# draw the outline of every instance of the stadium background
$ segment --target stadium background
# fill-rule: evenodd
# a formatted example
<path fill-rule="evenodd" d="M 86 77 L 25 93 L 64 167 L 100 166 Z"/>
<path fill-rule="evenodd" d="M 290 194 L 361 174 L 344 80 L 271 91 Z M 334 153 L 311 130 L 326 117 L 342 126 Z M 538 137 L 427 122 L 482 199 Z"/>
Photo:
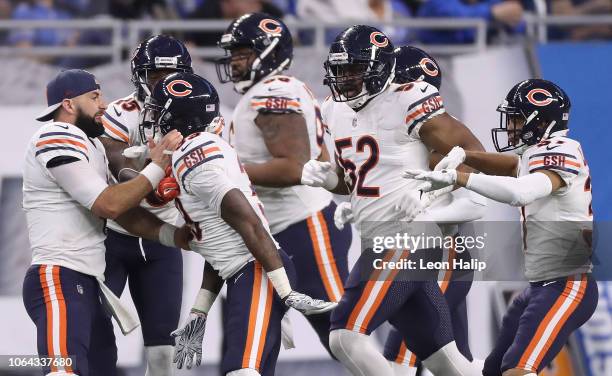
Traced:
<path fill-rule="evenodd" d="M 305 81 L 321 100 L 328 95 L 328 88 L 322 85 L 322 64 L 329 39 L 344 26 L 356 23 L 379 24 L 397 45 L 412 43 L 421 44 L 439 60 L 444 74 L 442 92 L 448 110 L 467 124 L 489 151 L 493 150 L 489 129 L 498 125 L 499 117 L 495 109 L 510 87 L 521 79 L 537 76 L 558 82 L 572 98 L 571 135 L 581 141 L 591 168 L 597 236 L 596 249 L 597 273 L 601 277 L 599 306 L 594 316 L 572 340 L 571 349 L 546 375 L 612 375 L 612 285 L 608 282 L 612 269 L 609 254 L 612 235 L 612 179 L 605 169 L 609 161 L 612 132 L 609 115 L 612 102 L 612 42 L 612 15 L 601 15 L 612 10 L 612 1 L 556 1 L 560 3 L 574 3 L 572 8 L 561 8 L 554 2 L 523 0 L 524 13 L 518 26 L 508 27 L 481 12 L 465 13 L 470 1 L 443 1 L 457 6 L 449 11 L 441 1 L 293 0 L 268 2 L 255 0 L 127 1 L 108 0 L 20 1 L 0 0 L 0 117 L 4 134 L 0 155 L 0 354 L 32 354 L 36 353 L 34 326 L 25 313 L 21 298 L 21 284 L 30 259 L 27 231 L 21 206 L 21 171 L 26 143 L 39 125 L 33 118 L 45 105 L 44 86 L 60 67 L 87 67 L 99 78 L 107 102 L 132 92 L 128 59 L 137 41 L 155 32 L 167 32 L 190 40 L 195 72 L 212 81 L 220 92 L 224 115 L 228 118 L 239 97 L 230 86 L 218 84 L 211 58 L 222 53 L 211 44 L 211 34 L 197 34 L 196 30 L 210 28 L 222 31 L 232 17 L 218 10 L 233 4 L 236 10 L 255 6 L 284 13 L 298 43 L 290 73 Z M 482 359 L 492 347 L 500 315 L 512 291 L 521 286 L 521 282 L 479 282 L 474 285 L 468 297 L 471 343 L 474 354 Z M 297 349 L 281 352 L 277 374 L 344 374 L 326 355 L 303 318 L 292 314 Z M 124 337 L 117 331 L 120 366 L 130 375 L 143 374 L 142 340 L 138 331 Z M 213 310 L 205 339 L 204 368 L 197 371 L 177 373 L 216 375 L 215 365 L 220 358 L 220 314 L 218 303 Z M 183 297 L 183 317 L 190 307 L 198 287 L 202 261 L 198 255 L 185 253 L 185 289 Z M 502 261 L 521 277 L 520 251 L 515 247 L 516 239 L 504 238 L 496 241 L 494 247 L 504 249 Z M 485 221 L 513 221 L 518 219 L 516 210 L 490 202 Z M 440 27 L 464 30 L 469 25 L 469 32 L 442 33 Z M 351 256 L 354 261 L 358 253 L 358 239 L 354 239 Z M 498 4 L 504 0 L 476 1 L 479 6 Z M 383 3 L 382 17 L 375 9 Z M 116 8 L 131 3 L 122 13 Z M 0 366 L 0 375 L 11 373 Z M 428 8 L 440 4 L 439 12 Z M 597 3 L 600 7 L 588 8 L 589 3 Z M 583 9 L 591 9 L 597 15 L 590 15 Z M 122 299 L 130 302 L 127 290 Z"/>

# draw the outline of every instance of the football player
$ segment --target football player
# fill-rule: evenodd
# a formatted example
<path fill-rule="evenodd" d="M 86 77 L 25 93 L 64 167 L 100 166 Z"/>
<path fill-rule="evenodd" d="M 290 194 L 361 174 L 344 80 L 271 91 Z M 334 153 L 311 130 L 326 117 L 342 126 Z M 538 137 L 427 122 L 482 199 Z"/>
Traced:
<path fill-rule="evenodd" d="M 449 169 L 434 172 L 407 170 L 406 175 L 412 179 L 426 180 L 434 188 L 457 184 L 494 200 L 521 208 L 526 276 L 531 283 L 511 304 L 503 320 L 499 336 L 492 352 L 486 359 L 483 375 L 501 375 L 505 376 L 536 375 L 552 361 L 573 332 L 588 320 L 595 310 L 598 299 L 597 285 L 591 275 L 591 239 L 592 233 L 591 180 L 588 166 L 579 142 L 567 137 L 570 106 L 570 99 L 558 85 L 542 79 L 529 79 L 515 85 L 498 108 L 500 114 L 500 127 L 492 130 L 494 144 L 498 152 L 515 150 L 518 155 L 477 152 L 454 148 L 440 164 L 463 162 L 486 174 L 471 174 Z"/>
<path fill-rule="evenodd" d="M 114 221 L 109 221 L 106 242 L 106 264 L 105 277 L 106 283 L 116 295 L 121 296 L 128 279 L 130 292 L 141 323 L 147 363 L 146 376 L 167 376 L 174 373 L 172 359 L 174 340 L 170 334 L 178 326 L 181 306 L 183 269 L 181 252 L 131 234 Z M 128 96 L 111 102 L 101 119 L 105 133 L 100 139 L 105 146 L 110 168 L 116 181 L 122 182 L 135 178 L 149 161 L 149 156 L 145 154 L 146 135 L 139 133 L 139 117 L 146 96 L 157 81 L 172 72 L 191 72 L 191 58 L 184 44 L 171 36 L 157 35 L 145 40 L 137 47 L 131 61 L 132 81 L 136 90 Z M 160 183 L 159 189 L 154 190 L 140 205 L 166 222 L 175 223 L 178 217 L 178 212 L 171 200 L 178 194 L 178 187 L 173 177 L 165 177 Z M 135 158 L 126 158 L 123 152 L 130 146 L 132 153 Z"/>
<path fill-rule="evenodd" d="M 224 327 L 225 347 L 221 366 L 223 374 L 234 376 L 273 374 L 281 340 L 281 321 L 288 305 L 307 315 L 329 312 L 337 304 L 312 298 L 293 290 L 291 281 L 294 277 L 293 263 L 278 246 L 271 234 L 263 212 L 263 208 L 233 147 L 209 130 L 216 128 L 220 122 L 218 94 L 206 79 L 191 73 L 174 73 L 159 81 L 153 90 L 150 102 L 145 104 L 144 125 L 156 124 L 164 135 L 178 129 L 186 138 L 183 144 L 173 155 L 173 174 L 180 185 L 180 195 L 175 201 L 187 225 L 191 226 L 195 237 L 190 247 L 207 259 L 202 284 L 186 325 L 173 334 L 179 337 L 175 352 L 175 361 L 178 367 L 200 364 L 206 317 L 224 281 L 227 285 L 226 323 Z"/>
<path fill-rule="evenodd" d="M 222 36 L 219 44 L 226 52 L 226 56 L 218 61 L 217 70 L 221 82 L 232 82 L 236 91 L 243 95 L 234 110 L 229 132 L 230 145 L 234 146 L 255 189 L 264 206 L 272 234 L 295 263 L 298 280 L 297 289 L 316 298 L 337 302 L 343 294 L 343 284 L 348 274 L 347 254 L 352 239 L 350 226 L 342 230 L 333 227 L 333 216 L 336 206 L 332 200 L 332 195 L 324 189 L 301 185 L 301 170 L 309 159 L 330 161 L 324 142 L 324 129 L 318 103 L 310 89 L 300 79 L 282 74 L 292 62 L 293 54 L 292 36 L 283 21 L 263 13 L 253 13 L 241 17 L 233 21 Z M 330 314 L 306 317 L 328 351 Z"/>
<path fill-rule="evenodd" d="M 56 376 L 67 375 L 117 375 L 116 363 L 117 359 L 112 324 L 100 300 L 101 296 L 118 320 L 123 332 L 127 333 L 137 327 L 137 322 L 126 317 L 117 297 L 103 284 L 105 264 L 105 218 L 115 220 L 134 234 L 173 247 L 177 245 L 188 247 L 186 234 L 137 206 L 140 201 L 160 183 L 170 162 L 169 154 L 182 142 L 182 136 L 177 132 L 170 133 L 157 145 L 151 140 L 150 158 L 152 162 L 133 179 L 121 184 L 109 185 L 107 178 L 107 161 L 102 143 L 98 138 L 104 131 L 101 119 L 106 108 L 99 85 L 93 75 L 88 72 L 74 69 L 61 72 L 47 85 L 48 108 L 36 119 L 43 121 L 53 120 L 35 133 L 28 146 L 23 178 L 23 201 L 29 232 L 29 238 L 33 253 L 32 264 L 24 278 L 23 299 L 26 310 L 36 326 L 38 352 L 41 357 L 58 357 L 42 369 L 45 373 Z"/>
<path fill-rule="evenodd" d="M 324 123 L 329 126 L 336 148 L 337 170 L 332 170 L 332 164 L 311 160 L 304 166 L 302 183 L 323 187 L 335 193 L 350 195 L 355 224 L 363 232 L 366 221 L 381 223 L 396 220 L 398 215 L 391 209 L 396 206 L 408 208 L 410 213 L 419 204 L 418 181 L 404 181 L 393 172 L 409 165 L 427 169 L 431 150 L 446 153 L 454 144 L 482 151 L 482 146 L 465 126 L 447 113 L 437 89 L 425 81 L 417 81 L 401 85 L 393 84 L 395 57 L 393 45 L 384 33 L 370 26 L 358 25 L 345 30 L 333 41 L 325 66 L 326 72 L 325 81 L 331 90 L 333 100 L 326 100 L 322 108 Z M 458 350 L 453 338 L 448 307 L 435 280 L 414 281 L 397 278 L 397 270 L 367 270 L 366 251 L 351 272 L 345 285 L 345 294 L 332 315 L 330 343 L 334 355 L 355 375 L 389 375 L 393 373 L 388 362 L 369 342 L 366 336 L 387 320 L 400 331 L 407 345 L 435 375 L 468 375 L 480 373 Z M 385 261 L 404 262 L 409 252 L 389 250 L 383 254 Z"/>
<path fill-rule="evenodd" d="M 453 192 L 437 199 L 429 205 L 428 210 L 416 217 L 413 221 L 427 221 L 443 223 L 447 234 L 452 236 L 457 235 L 458 228 L 451 226 L 459 223 L 463 223 L 481 218 L 484 214 L 486 203 L 481 196 L 473 193 L 461 196 L 461 192 Z M 466 298 L 471 286 L 471 281 L 463 276 L 461 281 L 453 281 L 453 269 L 446 271 L 438 282 L 450 309 L 454 337 L 460 352 L 469 360 L 473 360 L 468 341 L 468 328 Z M 439 92 L 442 82 L 442 71 L 435 59 L 424 51 L 416 47 L 410 46 L 402 46 L 395 49 L 396 61 L 394 83 L 403 84 L 418 81 L 425 81 L 435 87 Z M 419 360 L 406 346 L 399 331 L 392 327 L 383 350 L 385 358 L 390 361 L 394 372 L 394 376 L 416 375 Z M 449 249 L 443 260 L 451 260 L 454 256 L 469 262 L 469 252 L 456 253 L 453 249 Z M 436 155 L 433 159 L 438 160 Z"/>

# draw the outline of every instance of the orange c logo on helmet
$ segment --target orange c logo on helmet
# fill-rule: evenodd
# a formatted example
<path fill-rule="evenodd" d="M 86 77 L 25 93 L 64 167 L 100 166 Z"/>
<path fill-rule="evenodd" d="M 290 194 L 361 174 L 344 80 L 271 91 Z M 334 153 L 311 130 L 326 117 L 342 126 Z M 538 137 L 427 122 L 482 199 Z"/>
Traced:
<path fill-rule="evenodd" d="M 422 68 L 425 73 L 433 77 L 438 76 L 439 74 L 439 70 L 437 66 L 434 61 L 426 57 L 419 62 L 420 67 Z M 434 68 L 433 70 L 428 67 L 428 63 Z"/>
<path fill-rule="evenodd" d="M 182 80 L 174 80 L 169 83 L 166 86 L 167 91 L 171 94 L 176 97 L 183 97 L 188 95 L 192 93 L 192 86 L 189 82 Z M 175 89 L 176 84 L 177 85 L 181 85 L 185 87 L 185 89 L 181 91 Z"/>
<path fill-rule="evenodd" d="M 282 32 L 282 28 L 281 23 L 273 19 L 264 19 L 260 21 L 259 25 L 258 25 L 260 29 L 267 33 L 272 34 L 278 35 Z"/>
<path fill-rule="evenodd" d="M 374 45 L 378 47 L 385 47 L 389 45 L 389 41 L 387 37 L 381 32 L 377 31 L 371 33 L 370 38 L 370 42 Z M 380 36 L 381 38 L 376 38 Z M 378 40 L 381 39 L 381 41 Z"/>
<path fill-rule="evenodd" d="M 526 97 L 529 102 L 537 106 L 546 106 L 552 102 L 554 101 L 552 94 L 548 91 L 544 89 L 538 88 L 530 90 L 526 96 Z M 537 99 L 534 97 L 538 94 L 542 94 L 545 98 L 546 99 Z"/>

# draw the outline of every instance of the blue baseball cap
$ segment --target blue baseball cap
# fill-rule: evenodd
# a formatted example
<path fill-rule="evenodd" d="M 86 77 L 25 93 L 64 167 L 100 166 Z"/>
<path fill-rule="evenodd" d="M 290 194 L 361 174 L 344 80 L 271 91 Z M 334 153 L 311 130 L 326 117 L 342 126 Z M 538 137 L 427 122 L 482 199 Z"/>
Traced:
<path fill-rule="evenodd" d="M 47 85 L 47 99 L 48 107 L 35 119 L 39 121 L 47 121 L 52 120 L 54 111 L 59 108 L 64 99 L 71 99 L 94 90 L 100 89 L 100 85 L 96 80 L 94 75 L 84 70 L 78 69 L 71 69 L 59 72 Z"/>

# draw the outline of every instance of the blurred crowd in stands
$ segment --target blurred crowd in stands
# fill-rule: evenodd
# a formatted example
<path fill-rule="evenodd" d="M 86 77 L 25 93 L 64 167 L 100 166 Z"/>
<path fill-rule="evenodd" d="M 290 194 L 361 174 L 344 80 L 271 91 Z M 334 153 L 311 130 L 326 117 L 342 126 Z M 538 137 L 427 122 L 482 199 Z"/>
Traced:
<path fill-rule="evenodd" d="M 314 21 L 380 24 L 392 20 L 406 18 L 452 17 L 457 18 L 478 18 L 486 20 L 491 27 L 490 38 L 494 38 L 501 31 L 505 37 L 525 34 L 524 12 L 566 15 L 612 14 L 612 0 L 0 0 L 0 20 L 59 20 L 105 18 L 128 20 L 229 20 L 250 12 L 262 11 L 287 20 L 293 19 Z M 77 32 L 64 29 L 42 29 L 0 29 L 0 45 L 27 46 L 50 46 L 105 45 L 110 43 L 111 33 L 93 30 Z M 397 27 L 383 29 L 397 45 L 418 41 L 425 44 L 459 44 L 474 42 L 475 29 L 455 30 L 423 30 Z M 549 28 L 549 39 L 609 39 L 612 35 L 611 26 L 596 27 Z M 180 35 L 189 42 L 198 46 L 214 46 L 219 38 L 220 32 L 193 32 Z M 308 44 L 312 39 L 312 34 L 300 33 L 297 43 Z M 335 30 L 330 30 L 325 39 L 333 38 Z"/>

